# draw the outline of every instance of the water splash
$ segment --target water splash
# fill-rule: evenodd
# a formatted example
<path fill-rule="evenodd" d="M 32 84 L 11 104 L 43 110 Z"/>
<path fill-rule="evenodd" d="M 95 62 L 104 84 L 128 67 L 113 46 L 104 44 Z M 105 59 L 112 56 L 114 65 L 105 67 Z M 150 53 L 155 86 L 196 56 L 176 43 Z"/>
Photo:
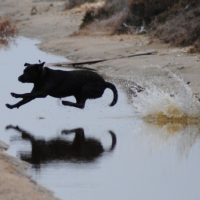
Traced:
<path fill-rule="evenodd" d="M 136 110 L 140 113 L 141 117 L 147 120 L 164 120 L 180 121 L 184 123 L 189 122 L 193 123 L 195 121 L 200 121 L 200 103 L 193 93 L 190 87 L 181 79 L 176 75 L 171 72 L 168 72 L 173 80 L 176 81 L 176 84 L 166 88 L 165 89 L 156 87 L 154 84 L 148 84 L 144 91 L 140 92 L 137 92 L 137 98 L 135 94 L 136 91 L 135 88 L 130 87 L 128 91 L 132 90 L 133 95 L 132 96 L 132 103 Z"/>

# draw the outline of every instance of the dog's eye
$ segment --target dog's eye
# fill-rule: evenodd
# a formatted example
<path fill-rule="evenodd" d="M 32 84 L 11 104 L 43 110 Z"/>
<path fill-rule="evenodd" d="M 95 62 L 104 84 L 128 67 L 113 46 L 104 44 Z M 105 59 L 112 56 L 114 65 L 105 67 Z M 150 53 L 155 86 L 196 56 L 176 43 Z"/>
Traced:
<path fill-rule="evenodd" d="M 32 72 L 27 70 L 25 71 L 24 72 L 24 73 L 30 75 L 31 73 Z"/>

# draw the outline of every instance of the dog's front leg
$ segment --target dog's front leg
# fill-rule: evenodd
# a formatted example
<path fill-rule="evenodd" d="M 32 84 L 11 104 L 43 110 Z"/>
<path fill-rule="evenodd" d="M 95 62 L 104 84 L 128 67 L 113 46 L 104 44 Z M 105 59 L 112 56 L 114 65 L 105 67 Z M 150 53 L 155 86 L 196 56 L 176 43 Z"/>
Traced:
<path fill-rule="evenodd" d="M 11 96 L 16 98 L 20 98 L 19 95 L 20 94 L 12 93 L 11 92 Z"/>
<path fill-rule="evenodd" d="M 35 98 L 24 98 L 24 99 L 13 105 L 7 104 L 6 103 L 6 107 L 10 109 L 17 108 L 18 108 L 23 105 L 29 102 Z"/>
<path fill-rule="evenodd" d="M 22 139 L 26 140 L 30 140 L 32 142 L 36 141 L 35 140 L 35 138 L 28 132 L 22 129 L 18 126 L 8 125 L 8 127 L 7 125 L 5 129 L 7 130 L 12 129 L 13 129 L 21 133 L 22 135 Z"/>
<path fill-rule="evenodd" d="M 26 97 L 30 98 L 28 97 L 33 98 L 44 98 L 48 95 L 44 92 L 38 91 L 39 92 L 34 92 L 22 94 L 11 93 L 11 97 L 12 96 L 16 98 L 28 98 Z"/>

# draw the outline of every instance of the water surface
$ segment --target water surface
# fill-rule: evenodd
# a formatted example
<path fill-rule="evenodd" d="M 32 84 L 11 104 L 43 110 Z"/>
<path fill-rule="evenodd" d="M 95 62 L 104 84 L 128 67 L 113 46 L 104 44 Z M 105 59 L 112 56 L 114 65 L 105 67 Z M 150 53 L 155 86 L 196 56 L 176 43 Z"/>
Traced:
<path fill-rule="evenodd" d="M 31 169 L 27 171 L 36 181 L 44 185 L 55 192 L 55 196 L 64 199 L 72 199 L 81 200 L 85 199 L 108 200 L 135 199 L 145 200 L 153 199 L 164 200 L 191 199 L 195 200 L 200 198 L 200 143 L 199 139 L 200 135 L 200 128 L 198 124 L 186 125 L 175 123 L 148 123 L 143 121 L 137 117 L 133 106 L 127 102 L 126 94 L 119 89 L 119 102 L 113 107 L 107 106 L 113 99 L 111 90 L 106 90 L 102 98 L 95 100 L 87 100 L 85 109 L 81 110 L 76 108 L 63 106 L 60 100 L 54 98 L 48 97 L 44 99 L 37 99 L 17 109 L 11 110 L 5 107 L 5 103 L 15 104 L 18 100 L 10 96 L 10 92 L 23 93 L 28 92 L 32 89 L 32 84 L 21 84 L 17 79 L 24 69 L 24 62 L 37 63 L 39 59 L 48 63 L 66 61 L 66 59 L 41 52 L 34 45 L 39 42 L 23 38 L 19 38 L 8 50 L 0 50 L 1 65 L 0 82 L 1 99 L 0 100 L 1 117 L 0 126 L 0 139 L 9 144 L 10 148 L 7 152 L 12 155 L 28 161 L 33 164 Z M 81 154 L 76 153 L 77 148 L 68 151 L 75 139 L 75 133 L 61 134 L 64 129 L 66 132 L 77 128 L 85 137 L 88 147 L 94 150 L 93 154 Z M 8 130 L 5 129 L 7 125 L 18 126 L 18 130 L 12 128 Z M 61 144 L 67 153 L 58 154 Z M 115 135 L 116 139 L 112 147 L 112 138 L 109 130 Z M 35 152 L 33 145 L 38 148 L 41 151 Z M 74 101 L 74 98 L 67 98 L 71 100 Z"/>

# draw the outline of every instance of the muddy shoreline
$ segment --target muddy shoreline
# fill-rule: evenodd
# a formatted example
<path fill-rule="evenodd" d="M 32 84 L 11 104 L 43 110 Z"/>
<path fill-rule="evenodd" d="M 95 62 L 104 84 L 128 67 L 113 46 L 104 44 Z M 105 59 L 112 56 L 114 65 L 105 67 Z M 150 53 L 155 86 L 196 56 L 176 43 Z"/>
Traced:
<path fill-rule="evenodd" d="M 22 200 L 31 199 L 40 199 L 53 200 L 58 199 L 53 196 L 53 192 L 38 184 L 34 181 L 27 175 L 26 171 L 30 166 L 31 165 L 18 159 L 8 155 L 1 150 L 4 149 L 8 148 L 8 146 L 0 141 L 0 178 L 1 183 L 0 188 L 1 198 L 4 199 L 18 199 Z"/>
<path fill-rule="evenodd" d="M 190 82 L 190 86 L 194 94 L 200 97 L 200 91 L 199 87 L 200 83 L 198 76 L 200 71 L 199 64 L 200 59 L 199 54 L 188 54 L 187 52 L 189 48 L 179 48 L 170 46 L 162 43 L 155 39 L 150 38 L 148 35 L 118 35 L 110 36 L 96 30 L 94 26 L 94 33 L 87 33 L 87 35 L 82 35 L 72 36 L 78 32 L 81 21 L 88 4 L 80 8 L 76 8 L 68 11 L 64 10 L 63 6 L 64 2 L 44 1 L 37 1 L 25 0 L 18 3 L 12 2 L 12 6 L 9 7 L 11 0 L 6 1 L 1 1 L 1 8 L 0 15 L 8 16 L 15 20 L 19 29 L 19 35 L 25 37 L 38 39 L 41 43 L 37 46 L 40 50 L 54 54 L 63 56 L 73 61 L 97 59 L 104 59 L 119 56 L 124 56 L 137 52 L 151 50 L 153 49 L 157 51 L 157 54 L 148 56 L 143 56 L 113 60 L 86 66 L 98 70 L 98 72 L 114 78 L 119 78 L 127 80 L 131 80 L 138 83 L 143 84 L 141 80 L 150 81 L 158 87 L 166 88 L 175 85 L 176 81 L 172 79 L 168 72 L 176 73 L 186 83 Z M 33 15 L 31 11 L 34 6 L 38 11 Z M 177 89 L 172 87 L 172 90 Z"/>
<path fill-rule="evenodd" d="M 172 90 L 177 90 L 177 82 L 171 76 L 169 72 L 176 73 L 186 83 L 190 82 L 190 86 L 194 94 L 200 98 L 200 81 L 198 77 L 200 70 L 199 66 L 200 56 L 197 54 L 187 54 L 187 48 L 177 48 L 166 45 L 145 35 L 118 35 L 110 36 L 100 32 L 90 33 L 87 35 L 71 36 L 77 31 L 84 13 L 85 7 L 75 9 L 68 11 L 63 10 L 63 2 L 23 0 L 19 2 L 11 0 L 0 0 L 0 16 L 7 16 L 16 21 L 19 29 L 19 36 L 37 39 L 42 42 L 37 47 L 44 51 L 54 54 L 63 56 L 74 61 L 94 59 L 101 59 L 131 54 L 137 52 L 154 49 L 158 52 L 154 55 L 143 56 L 113 60 L 86 66 L 95 69 L 100 73 L 104 74 L 114 79 L 119 78 L 125 80 L 130 80 L 140 84 L 150 81 L 156 86 L 164 89 L 170 86 Z M 0 166 L 1 184 L 0 188 L 1 196 L 5 199 L 55 199 L 50 191 L 34 183 L 25 172 L 29 165 L 17 159 L 11 157 L 0 151 Z M 36 13 L 31 13 L 32 7 L 36 7 Z M 20 181 L 22 187 L 16 187 Z M 4 143 L 2 149 L 8 148 Z M 24 62 L 28 62 L 26 59 Z"/>
<path fill-rule="evenodd" d="M 12 2 L 11 0 L 5 1 L 1 0 L 1 8 L 0 15 L 11 17 L 16 22 L 19 29 L 19 35 L 25 37 L 37 39 L 42 42 L 38 46 L 39 49 L 54 54 L 63 56 L 73 61 L 97 59 L 103 59 L 132 54 L 136 52 L 151 50 L 153 49 L 157 51 L 157 54 L 153 55 L 143 56 L 113 60 L 108 61 L 91 65 L 88 67 L 95 69 L 99 72 L 115 78 L 121 78 L 127 80 L 133 80 L 138 83 L 141 79 L 150 80 L 158 87 L 167 87 L 170 85 L 174 84 L 174 82 L 166 71 L 178 74 L 179 77 L 183 79 L 185 83 L 190 82 L 190 86 L 194 94 L 198 95 L 200 92 L 199 86 L 200 82 L 198 78 L 199 64 L 200 59 L 199 54 L 187 54 L 188 48 L 178 48 L 167 45 L 160 42 L 155 39 L 151 39 L 148 35 L 118 35 L 110 36 L 101 32 L 87 33 L 87 35 L 83 35 L 73 36 L 78 30 L 87 5 L 80 8 L 76 8 L 68 11 L 64 10 L 63 1 L 59 2 L 49 1 L 37 1 L 25 0 L 18 3 Z M 31 14 L 31 10 L 35 7 L 37 11 L 35 14 Z"/>

